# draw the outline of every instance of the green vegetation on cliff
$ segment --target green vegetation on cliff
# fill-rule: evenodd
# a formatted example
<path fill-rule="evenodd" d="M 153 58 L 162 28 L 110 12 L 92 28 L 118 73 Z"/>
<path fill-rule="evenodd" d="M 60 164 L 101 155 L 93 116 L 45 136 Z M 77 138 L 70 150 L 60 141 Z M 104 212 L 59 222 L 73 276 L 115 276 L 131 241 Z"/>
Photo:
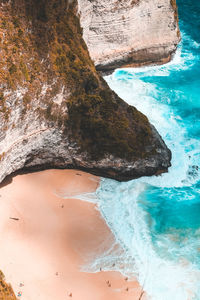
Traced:
<path fill-rule="evenodd" d="M 54 122 L 54 126 L 59 126 L 67 132 L 72 142 L 78 145 L 80 152 L 86 151 L 92 159 L 100 159 L 109 154 L 130 160 L 145 157 L 154 151 L 154 149 L 146 150 L 151 142 L 152 135 L 149 123 L 146 117 L 135 109 L 127 105 L 115 94 L 109 88 L 105 82 L 98 74 L 91 60 L 85 43 L 82 37 L 82 32 L 77 14 L 77 5 L 75 0 L 70 6 L 67 0 L 51 0 L 47 1 L 31 0 L 12 0 L 11 2 L 4 0 L 4 9 L 1 9 L 1 20 L 0 27 L 5 39 L 1 38 L 1 54 L 4 58 L 0 66 L 0 75 L 5 89 L 15 90 L 21 86 L 27 90 L 23 100 L 24 112 L 31 108 L 31 101 L 39 96 L 44 85 L 51 85 L 50 92 L 46 94 L 44 101 L 46 107 L 38 108 L 38 114 L 42 117 Z M 69 96 L 64 99 L 68 113 L 63 115 L 52 100 L 63 85 L 67 88 Z M 0 110 L 5 111 L 9 119 L 9 111 L 5 103 Z"/>
<path fill-rule="evenodd" d="M 178 24 L 179 19 L 178 14 L 178 8 L 176 2 L 176 0 L 170 0 L 171 5 L 174 11 L 175 21 L 177 23 L 178 29 L 177 34 L 180 39 L 180 32 Z"/>
<path fill-rule="evenodd" d="M 5 279 L 3 274 L 0 270 L 0 300 L 17 300 L 16 296 L 15 296 L 11 286 L 5 282 Z"/>

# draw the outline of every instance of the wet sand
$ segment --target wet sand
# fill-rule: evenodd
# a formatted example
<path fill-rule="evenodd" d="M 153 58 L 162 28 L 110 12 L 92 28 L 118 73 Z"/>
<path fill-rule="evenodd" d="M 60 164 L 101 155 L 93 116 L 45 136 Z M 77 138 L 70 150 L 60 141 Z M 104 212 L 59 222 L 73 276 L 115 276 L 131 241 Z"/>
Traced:
<path fill-rule="evenodd" d="M 67 299 L 86 300 L 144 300 L 144 296 L 140 299 L 141 289 L 136 281 L 127 281 L 119 272 L 109 271 L 100 271 L 96 273 L 86 273 L 81 271 L 82 266 L 111 247 L 115 242 L 112 234 L 93 203 L 70 198 L 71 196 L 95 191 L 99 182 L 98 177 L 79 171 L 71 170 L 49 170 L 41 172 L 17 176 L 7 185 L 3 186 L 0 190 L 0 268 L 4 273 L 8 282 L 10 282 L 19 299 L 28 300 L 63 300 Z"/>

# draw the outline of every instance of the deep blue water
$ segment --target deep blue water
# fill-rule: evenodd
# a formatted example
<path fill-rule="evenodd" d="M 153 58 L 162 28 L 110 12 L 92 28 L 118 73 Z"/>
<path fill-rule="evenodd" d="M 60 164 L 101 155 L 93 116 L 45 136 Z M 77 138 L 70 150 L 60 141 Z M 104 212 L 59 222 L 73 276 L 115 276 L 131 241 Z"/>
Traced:
<path fill-rule="evenodd" d="M 125 183 L 119 183 L 108 179 L 102 180 L 101 186 L 98 192 L 100 209 L 107 222 L 118 240 L 125 248 L 124 263 L 128 261 L 129 268 L 121 272 L 134 273 L 152 300 L 177 300 L 200 299 L 200 120 L 200 0 L 178 0 L 180 24 L 182 39 L 176 54 L 172 62 L 162 66 L 116 70 L 113 75 L 105 77 L 111 88 L 117 92 L 123 99 L 145 113 L 160 133 L 168 146 L 172 151 L 172 166 L 168 173 L 159 177 L 143 178 Z"/>

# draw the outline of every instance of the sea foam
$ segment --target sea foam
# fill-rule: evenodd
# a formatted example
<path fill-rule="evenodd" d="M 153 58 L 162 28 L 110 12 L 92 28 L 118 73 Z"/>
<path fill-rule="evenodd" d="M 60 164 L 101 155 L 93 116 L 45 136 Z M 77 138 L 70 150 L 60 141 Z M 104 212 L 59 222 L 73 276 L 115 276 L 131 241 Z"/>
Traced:
<path fill-rule="evenodd" d="M 197 136 L 192 136 L 186 127 L 187 119 L 182 117 L 181 105 L 185 95 L 185 91 L 180 89 L 178 83 L 175 87 L 174 82 L 192 70 L 199 58 L 191 51 L 198 48 L 198 43 L 194 41 L 187 35 L 183 33 L 183 39 L 172 61 L 165 65 L 140 68 L 119 69 L 105 78 L 109 85 L 119 96 L 145 114 L 163 137 L 167 145 L 172 150 L 172 166 L 167 173 L 160 176 L 146 177 L 124 183 L 120 183 L 109 179 L 102 179 L 101 184 L 97 192 L 99 209 L 115 236 L 117 241 L 124 249 L 123 255 L 113 253 L 113 258 L 116 262 L 115 264 L 122 273 L 135 275 L 151 300 L 177 300 L 200 299 L 200 262 L 198 258 L 200 231 L 200 224 L 193 223 L 191 214 L 198 211 L 199 199 L 199 188 L 200 142 Z M 95 262 L 99 265 L 99 260 L 106 265 L 112 257 L 112 251 L 108 255 L 109 260 L 106 259 L 106 255 Z M 95 263 L 93 263 L 93 272 L 95 269 Z M 166 77 L 166 82 L 162 80 Z"/>

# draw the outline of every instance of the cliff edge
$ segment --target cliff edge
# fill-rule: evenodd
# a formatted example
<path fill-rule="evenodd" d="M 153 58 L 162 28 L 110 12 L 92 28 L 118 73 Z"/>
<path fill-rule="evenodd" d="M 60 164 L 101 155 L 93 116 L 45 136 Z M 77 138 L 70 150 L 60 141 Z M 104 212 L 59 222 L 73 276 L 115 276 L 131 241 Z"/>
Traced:
<path fill-rule="evenodd" d="M 119 180 L 126 180 L 166 172 L 170 164 L 171 154 L 160 136 L 145 116 L 135 108 L 128 105 L 109 89 L 105 81 L 98 74 L 88 52 L 87 47 L 82 37 L 82 31 L 79 21 L 76 1 L 38 0 L 0 0 L 0 143 L 0 181 L 10 174 L 19 170 L 27 171 L 51 168 L 73 168 L 85 170 L 94 174 Z"/>
<path fill-rule="evenodd" d="M 83 29 L 83 36 L 85 40 L 92 58 L 96 66 L 97 70 L 106 71 L 110 71 L 121 66 L 138 66 L 150 64 L 160 64 L 168 62 L 171 58 L 177 47 L 180 38 L 176 0 L 108 0 L 92 0 L 78 0 L 79 4 L 80 18 Z"/>

